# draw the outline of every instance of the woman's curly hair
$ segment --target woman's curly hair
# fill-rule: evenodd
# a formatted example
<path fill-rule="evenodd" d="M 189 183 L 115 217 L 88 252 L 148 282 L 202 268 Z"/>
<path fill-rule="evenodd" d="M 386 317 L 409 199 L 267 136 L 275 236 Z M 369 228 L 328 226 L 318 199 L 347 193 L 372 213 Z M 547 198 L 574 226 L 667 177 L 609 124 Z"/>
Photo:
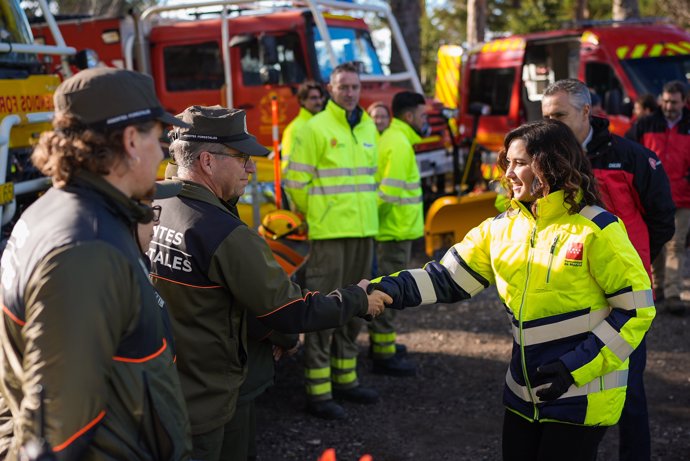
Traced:
<path fill-rule="evenodd" d="M 498 164 L 505 173 L 508 167 L 507 152 L 510 145 L 515 139 L 520 139 L 524 142 L 526 151 L 532 160 L 531 166 L 540 184 L 532 190 L 535 197 L 543 197 L 554 191 L 563 190 L 566 203 L 570 205 L 569 214 L 576 214 L 586 205 L 601 205 L 601 199 L 590 162 L 581 146 L 568 126 L 558 120 L 541 120 L 523 125 L 513 130 L 505 136 L 503 149 L 499 152 Z M 502 182 L 508 192 L 508 197 L 513 198 L 513 192 L 504 173 Z M 577 198 L 580 189 L 584 195 L 579 203 Z M 536 215 L 536 207 L 533 203 L 532 212 Z"/>
<path fill-rule="evenodd" d="M 62 187 L 69 183 L 76 171 L 84 170 L 101 175 L 107 175 L 118 160 L 125 159 L 125 151 L 123 143 L 123 134 L 126 127 L 122 127 L 101 131 L 90 128 L 79 121 L 74 115 L 64 113 L 56 113 L 53 123 L 53 130 L 42 133 L 31 157 L 32 163 L 45 175 L 51 177 L 56 187 Z M 148 132 L 157 124 L 156 120 L 134 125 L 139 132 Z"/>

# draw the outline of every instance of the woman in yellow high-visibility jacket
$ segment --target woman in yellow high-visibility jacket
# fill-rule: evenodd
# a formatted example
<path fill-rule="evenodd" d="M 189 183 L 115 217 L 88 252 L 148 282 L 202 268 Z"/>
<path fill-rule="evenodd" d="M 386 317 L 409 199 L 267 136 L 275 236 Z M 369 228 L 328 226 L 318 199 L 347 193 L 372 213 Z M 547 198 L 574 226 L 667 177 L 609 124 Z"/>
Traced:
<path fill-rule="evenodd" d="M 519 127 L 508 134 L 499 158 L 511 203 L 507 211 L 482 223 L 449 250 L 439 263 L 431 261 L 425 267 L 374 280 L 378 287 L 393 297 L 393 308 L 453 302 L 474 296 L 494 283 L 512 326 L 514 342 L 504 393 L 503 460 L 594 460 L 606 427 L 616 424 L 623 406 L 627 382 L 628 357 L 641 341 L 655 316 L 649 277 L 620 220 L 601 208 L 593 174 L 581 147 L 568 127 L 558 121 L 544 120 Z"/>

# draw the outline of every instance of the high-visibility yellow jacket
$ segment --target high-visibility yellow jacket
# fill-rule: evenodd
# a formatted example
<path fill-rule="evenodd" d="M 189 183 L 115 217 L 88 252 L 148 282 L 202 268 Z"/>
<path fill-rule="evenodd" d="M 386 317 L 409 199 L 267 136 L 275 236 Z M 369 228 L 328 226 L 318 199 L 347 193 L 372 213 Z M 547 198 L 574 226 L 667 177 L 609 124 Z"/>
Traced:
<path fill-rule="evenodd" d="M 649 277 L 620 220 L 600 207 L 586 206 L 578 213 L 570 215 L 561 190 L 538 200 L 538 219 L 514 199 L 510 209 L 494 218 L 488 219 L 468 233 L 464 240 L 451 248 L 439 263 L 428 263 L 425 268 L 401 272 L 394 277 L 383 277 L 381 288 L 393 297 L 395 307 L 458 301 L 474 296 L 491 284 L 495 284 L 511 324 L 513 333 L 513 352 L 506 380 L 503 404 L 531 421 L 555 421 L 585 425 L 613 425 L 618 421 L 625 399 L 628 370 L 628 357 L 642 340 L 655 315 Z M 574 379 L 574 383 L 559 399 L 543 402 L 535 394 L 541 387 L 550 385 L 535 379 L 536 368 L 559 360 L 564 364 Z"/>
<path fill-rule="evenodd" d="M 289 157 L 294 145 L 295 135 L 313 116 L 313 114 L 301 106 L 298 114 L 287 126 L 284 131 L 281 143 L 281 170 L 285 170 L 289 161 Z"/>
<path fill-rule="evenodd" d="M 382 134 L 379 141 L 379 160 L 376 178 L 379 185 L 379 232 L 376 239 L 380 241 L 395 241 L 416 239 L 423 236 L 423 208 L 419 169 L 416 160 L 413 145 L 421 141 L 421 138 L 410 125 L 394 117 L 389 127 Z"/>
<path fill-rule="evenodd" d="M 366 112 L 361 110 L 361 120 L 351 128 L 344 109 L 330 100 L 324 111 L 317 114 L 297 133 L 294 146 L 286 172 L 284 185 L 298 210 L 306 216 L 309 229 L 309 238 L 315 240 L 345 238 L 374 237 L 378 231 L 377 187 L 374 175 L 377 169 L 376 126 Z"/>

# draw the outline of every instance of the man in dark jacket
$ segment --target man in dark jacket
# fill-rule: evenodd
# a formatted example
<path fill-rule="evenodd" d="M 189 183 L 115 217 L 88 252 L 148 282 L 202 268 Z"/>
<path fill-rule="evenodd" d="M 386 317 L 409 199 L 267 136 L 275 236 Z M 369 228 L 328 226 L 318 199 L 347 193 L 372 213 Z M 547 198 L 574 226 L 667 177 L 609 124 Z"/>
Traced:
<path fill-rule="evenodd" d="M 43 133 L 32 157 L 34 163 L 55 185 L 24 212 L 14 229 L 2 258 L 2 289 L 3 317 L 0 322 L 0 389 L 13 417 L 13 436 L 6 459 L 19 459 L 21 448 L 43 437 L 50 447 L 43 447 L 61 460 L 144 459 L 187 460 L 191 452 L 190 425 L 174 360 L 174 346 L 165 303 L 152 286 L 134 236 L 137 224 L 153 219 L 152 209 L 136 202 L 150 195 L 163 154 L 159 142 L 163 124 L 187 125 L 164 112 L 155 95 L 151 78 L 138 73 L 108 68 L 85 70 L 62 83 L 55 93 L 54 131 Z"/>
<path fill-rule="evenodd" d="M 663 87 L 660 106 L 653 114 L 639 119 L 627 134 L 629 138 L 633 139 L 657 154 L 664 164 L 669 176 L 673 200 L 676 206 L 675 219 L 676 232 L 657 259 L 653 260 L 654 278 L 654 286 L 658 298 L 662 298 L 664 307 L 671 313 L 682 314 L 688 307 L 686 302 L 680 299 L 683 282 L 682 275 L 686 257 L 686 237 L 690 228 L 690 111 L 686 106 L 686 85 L 679 81 L 671 81 Z"/>
<path fill-rule="evenodd" d="M 579 80 L 567 79 L 555 82 L 545 89 L 542 101 L 542 112 L 544 117 L 559 120 L 569 126 L 586 151 L 596 177 L 603 202 L 608 210 L 623 220 L 630 239 L 651 276 L 651 262 L 659 253 L 664 244 L 674 235 L 674 206 L 668 179 L 660 161 L 654 153 L 635 143 L 609 132 L 607 120 L 591 116 L 590 90 Z M 625 405 L 619 422 L 620 432 L 620 460 L 648 460 L 651 455 L 648 415 L 643 380 L 643 374 L 646 363 L 646 343 L 644 339 L 630 357 L 629 378 Z"/>
<path fill-rule="evenodd" d="M 234 415 L 240 387 L 247 373 L 247 316 L 257 317 L 267 331 L 275 329 L 289 334 L 342 326 L 355 316 L 379 315 L 389 297 L 367 296 L 364 282 L 334 291 L 327 295 L 302 290 L 290 280 L 275 260 L 266 242 L 238 218 L 234 204 L 243 193 L 251 174 L 257 172 L 251 155 L 263 156 L 269 152 L 246 131 L 245 111 L 219 107 L 192 106 L 177 116 L 192 127 L 174 131 L 170 150 L 177 165 L 177 179 L 184 181 L 179 197 L 154 202 L 162 207 L 161 221 L 154 229 L 154 237 L 148 253 L 152 264 L 152 277 L 155 285 L 170 305 L 175 336 L 178 343 L 178 364 L 183 390 L 189 411 L 193 437 L 193 458 L 208 460 L 226 459 L 226 453 L 222 453 L 225 427 Z"/>

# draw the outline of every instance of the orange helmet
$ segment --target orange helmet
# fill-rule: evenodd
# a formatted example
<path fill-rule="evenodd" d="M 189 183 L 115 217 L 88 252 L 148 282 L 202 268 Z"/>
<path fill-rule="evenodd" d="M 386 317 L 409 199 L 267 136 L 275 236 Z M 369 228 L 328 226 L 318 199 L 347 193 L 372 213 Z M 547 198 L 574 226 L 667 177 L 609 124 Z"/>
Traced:
<path fill-rule="evenodd" d="M 294 240 L 306 240 L 307 236 L 307 228 L 306 224 L 296 213 L 286 210 L 275 210 L 266 214 L 263 219 L 261 225 L 258 230 L 261 235 L 268 239 L 275 240 L 283 238 Z"/>

